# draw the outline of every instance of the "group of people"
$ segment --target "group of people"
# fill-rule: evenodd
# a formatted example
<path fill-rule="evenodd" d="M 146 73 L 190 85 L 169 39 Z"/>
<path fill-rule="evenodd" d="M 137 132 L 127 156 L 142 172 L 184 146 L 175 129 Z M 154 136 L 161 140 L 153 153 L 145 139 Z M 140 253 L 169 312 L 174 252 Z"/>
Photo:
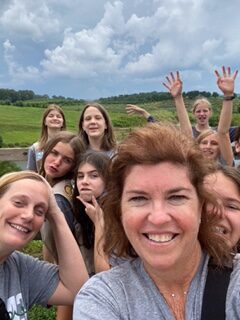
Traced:
<path fill-rule="evenodd" d="M 127 114 L 139 113 L 153 123 L 134 130 L 118 145 L 114 136 L 112 124 L 107 112 L 100 104 L 91 103 L 86 105 L 80 116 L 78 135 L 66 131 L 66 121 L 62 109 L 56 105 L 50 105 L 43 114 L 41 138 L 29 150 L 27 171 L 7 174 L 0 179 L 0 225 L 2 229 L 0 244 L 0 265 L 3 285 L 0 286 L 1 311 L 14 320 L 14 315 L 27 319 L 27 311 L 33 304 L 58 305 L 57 319 L 73 320 L 94 319 L 192 319 L 240 319 L 240 306 L 238 302 L 240 290 L 240 264 L 237 253 L 240 237 L 240 172 L 234 165 L 234 159 L 229 136 L 236 71 L 232 74 L 230 68 L 222 67 L 222 76 L 216 71 L 218 88 L 224 93 L 223 104 L 217 130 L 209 127 L 209 121 L 212 111 L 207 99 L 198 99 L 192 108 L 197 122 L 193 128 L 190 123 L 182 95 L 182 82 L 179 72 L 167 76 L 164 84 L 174 99 L 179 120 L 180 127 L 155 121 L 146 110 L 134 105 L 127 105 Z M 36 236 L 40 230 L 44 244 L 43 251 L 44 262 L 17 252 Z"/>

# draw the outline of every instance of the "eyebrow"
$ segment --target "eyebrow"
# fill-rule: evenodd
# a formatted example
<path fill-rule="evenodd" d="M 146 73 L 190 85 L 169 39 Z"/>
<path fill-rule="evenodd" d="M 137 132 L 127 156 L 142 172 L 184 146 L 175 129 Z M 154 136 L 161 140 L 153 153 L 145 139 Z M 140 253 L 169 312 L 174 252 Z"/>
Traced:
<path fill-rule="evenodd" d="M 175 188 L 171 189 L 165 191 L 170 194 L 172 193 L 176 193 L 184 191 L 191 192 L 191 189 L 190 188 L 182 187 L 176 187 L 178 188 Z M 148 192 L 141 190 L 135 189 L 131 189 L 133 190 L 127 190 L 126 192 L 127 194 L 132 193 L 144 194 L 148 194 Z"/>
<path fill-rule="evenodd" d="M 97 173 L 99 172 L 95 169 L 93 170 L 89 170 L 91 171 L 84 172 L 80 170 L 76 173 L 92 173 L 97 172 Z"/>

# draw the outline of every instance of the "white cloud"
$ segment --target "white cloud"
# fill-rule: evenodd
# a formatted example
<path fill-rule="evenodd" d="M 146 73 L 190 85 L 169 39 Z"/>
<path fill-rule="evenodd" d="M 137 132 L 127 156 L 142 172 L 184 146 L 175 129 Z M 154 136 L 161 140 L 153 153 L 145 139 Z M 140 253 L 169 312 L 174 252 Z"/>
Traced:
<path fill-rule="evenodd" d="M 45 35 L 58 32 L 59 30 L 59 22 L 44 1 L 39 2 L 34 0 L 25 1 L 19 0 L 13 0 L 10 4 L 8 8 L 2 15 L 0 18 L 0 23 L 2 27 L 10 33 L 15 34 L 21 35 L 25 37 L 30 37 L 34 40 L 38 41 L 43 39 Z"/>
<path fill-rule="evenodd" d="M 190 86 L 207 86 L 205 75 L 213 72 L 213 68 L 226 64 L 236 68 L 239 60 L 240 52 L 240 39 L 235 35 L 240 26 L 238 14 L 238 1 L 224 2 L 219 5 L 219 0 L 150 0 L 146 1 L 112 0 L 45 0 L 38 2 L 34 0 L 10 0 L 4 2 L 4 7 L 0 11 L 1 38 L 5 40 L 4 49 L 4 58 L 12 79 L 31 84 L 28 79 L 43 79 L 48 91 L 48 83 L 60 84 L 59 90 L 64 89 L 61 84 L 69 82 L 69 87 L 76 87 L 76 83 L 82 84 L 89 92 L 94 93 L 98 92 L 111 95 L 111 90 L 122 90 L 123 86 L 142 91 L 152 83 L 154 85 L 170 71 L 180 70 L 182 75 L 189 79 Z"/>
<path fill-rule="evenodd" d="M 23 67 L 18 65 L 14 60 L 14 57 L 15 47 L 8 39 L 3 43 L 4 53 L 4 59 L 8 67 L 8 71 L 14 82 L 19 82 L 19 83 L 30 80 L 39 80 L 40 76 L 39 70 L 36 67 L 32 66 L 28 66 L 24 69 Z"/>

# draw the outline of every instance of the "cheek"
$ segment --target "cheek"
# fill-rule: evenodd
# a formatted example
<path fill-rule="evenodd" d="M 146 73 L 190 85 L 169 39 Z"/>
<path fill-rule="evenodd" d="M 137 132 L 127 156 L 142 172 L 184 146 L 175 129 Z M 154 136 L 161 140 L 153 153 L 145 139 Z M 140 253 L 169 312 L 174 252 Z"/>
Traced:
<path fill-rule="evenodd" d="M 64 175 L 71 171 L 72 169 L 72 165 L 67 164 L 63 163 L 60 169 L 60 171 L 62 174 L 63 175 Z"/>
<path fill-rule="evenodd" d="M 42 226 L 45 220 L 45 216 L 46 218 L 45 214 L 44 216 L 36 216 L 34 221 L 35 225 L 36 232 L 38 232 Z"/>
<path fill-rule="evenodd" d="M 94 195 L 96 198 L 100 196 L 104 191 L 105 190 L 105 186 L 102 181 L 98 181 L 100 182 L 95 183 L 95 187 L 93 184 L 94 191 Z"/>

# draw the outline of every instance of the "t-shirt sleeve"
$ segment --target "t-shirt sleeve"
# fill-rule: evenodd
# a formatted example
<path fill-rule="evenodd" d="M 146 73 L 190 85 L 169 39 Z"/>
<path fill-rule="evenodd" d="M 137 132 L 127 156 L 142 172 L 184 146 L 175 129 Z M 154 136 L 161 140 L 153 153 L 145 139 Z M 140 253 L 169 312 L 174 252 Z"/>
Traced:
<path fill-rule="evenodd" d="M 31 170 L 37 172 L 36 159 L 36 157 L 34 145 L 33 145 L 29 148 L 28 153 L 27 165 L 26 169 L 28 170 Z"/>
<path fill-rule="evenodd" d="M 122 319 L 119 309 L 118 303 L 113 291 L 105 282 L 100 279 L 93 277 L 84 285 L 77 295 L 75 299 L 73 313 L 73 320 L 97 320 L 101 319 L 108 320 L 116 320 Z"/>
<path fill-rule="evenodd" d="M 21 261 L 21 265 L 22 270 L 19 272 L 22 276 L 21 280 L 22 284 L 22 288 L 28 284 L 29 288 L 28 289 L 28 298 L 29 308 L 34 304 L 39 304 L 43 306 L 47 306 L 48 301 L 55 291 L 60 281 L 59 277 L 58 266 L 40 260 L 28 255 L 19 254 Z"/>

